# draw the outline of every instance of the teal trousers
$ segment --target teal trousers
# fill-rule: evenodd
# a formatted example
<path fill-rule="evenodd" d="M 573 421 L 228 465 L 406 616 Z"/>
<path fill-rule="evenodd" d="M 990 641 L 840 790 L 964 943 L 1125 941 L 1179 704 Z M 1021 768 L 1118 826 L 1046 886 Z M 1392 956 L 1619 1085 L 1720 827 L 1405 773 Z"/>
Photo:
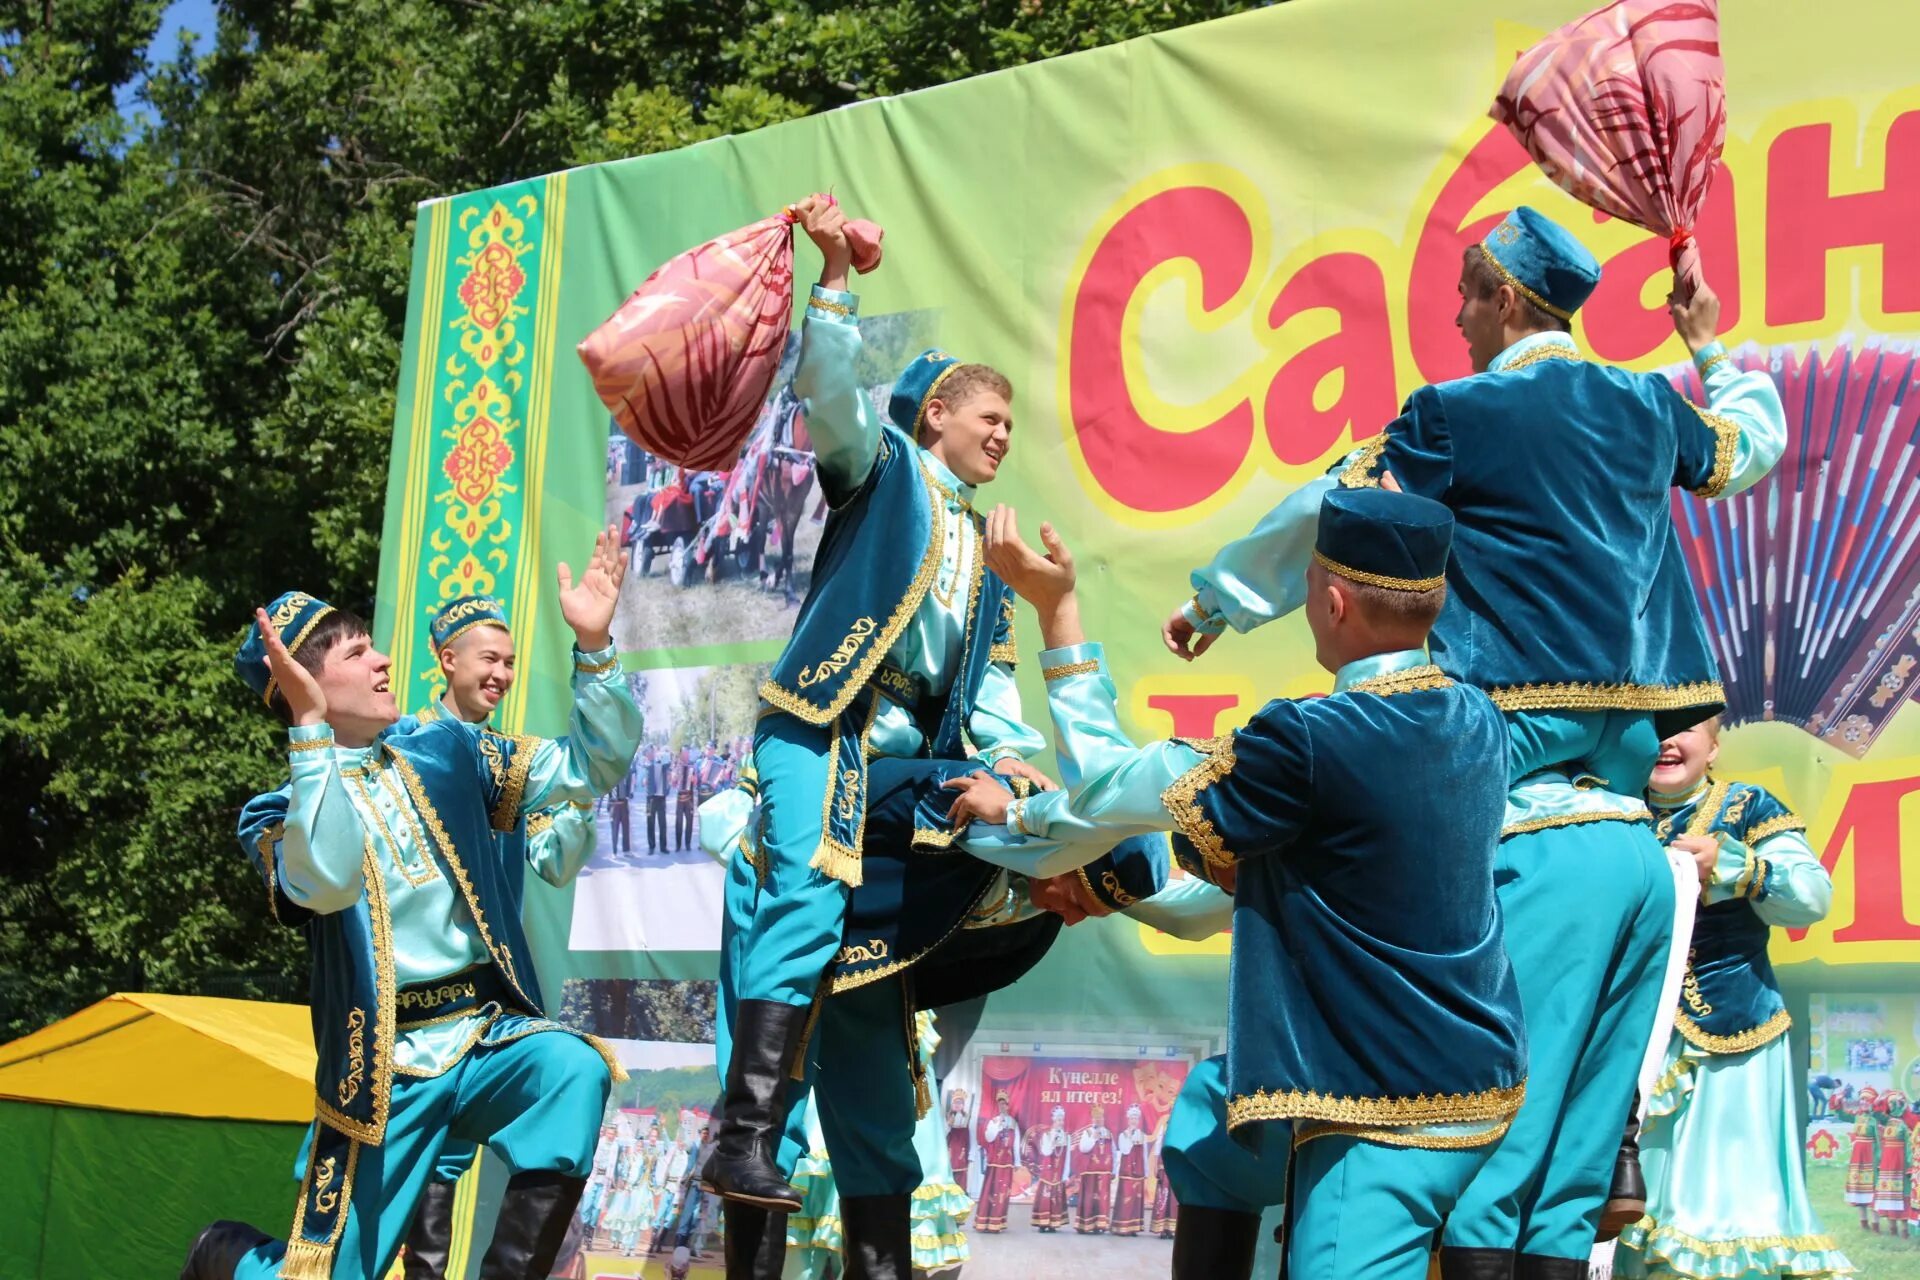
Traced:
<path fill-rule="evenodd" d="M 378 1280 L 385 1276 L 411 1224 L 420 1197 L 449 1144 L 487 1145 L 515 1171 L 552 1170 L 584 1178 L 589 1172 L 611 1083 L 606 1063 L 592 1046 L 564 1032 L 542 1031 L 491 1048 L 477 1046 L 440 1077 L 394 1076 L 389 1123 L 381 1146 L 361 1145 L 354 1167 L 351 1199 L 333 1263 L 332 1280 Z M 235 1269 L 235 1280 L 268 1280 L 277 1274 L 285 1253 L 285 1242 L 273 1241 L 252 1250 Z"/>

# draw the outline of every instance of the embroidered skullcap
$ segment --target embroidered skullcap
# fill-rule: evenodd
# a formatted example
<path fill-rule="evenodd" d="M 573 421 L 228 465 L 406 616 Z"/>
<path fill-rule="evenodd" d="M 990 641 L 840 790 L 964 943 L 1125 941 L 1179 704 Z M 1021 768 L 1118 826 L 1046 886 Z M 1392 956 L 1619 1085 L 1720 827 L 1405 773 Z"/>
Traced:
<path fill-rule="evenodd" d="M 499 601 L 489 596 L 472 595 L 458 598 L 450 602 L 434 615 L 429 624 L 430 643 L 434 651 L 438 652 L 475 627 L 492 626 L 510 632 L 504 607 Z"/>
<path fill-rule="evenodd" d="M 295 654 L 321 620 L 334 611 L 333 606 L 304 592 L 289 591 L 275 598 L 267 607 L 268 620 L 291 655 Z M 266 662 L 267 649 L 256 625 L 251 625 L 234 658 L 236 674 L 264 701 L 270 703 L 277 685 Z"/>
<path fill-rule="evenodd" d="M 1501 280 L 1554 317 L 1567 321 L 1588 298 L 1599 282 L 1601 269 L 1597 258 L 1566 230 L 1528 206 L 1520 206 L 1489 232 L 1479 247 Z"/>
<path fill-rule="evenodd" d="M 1454 522 L 1451 511 L 1443 504 L 1421 496 L 1379 488 L 1335 489 L 1324 496 L 1319 516 L 1314 559 L 1328 571 L 1355 582 L 1391 590 L 1423 592 L 1443 585 Z"/>
<path fill-rule="evenodd" d="M 928 349 L 909 363 L 896 380 L 889 399 L 889 415 L 897 427 L 916 439 L 929 401 L 935 397 L 942 382 L 962 362 L 940 349 Z"/>

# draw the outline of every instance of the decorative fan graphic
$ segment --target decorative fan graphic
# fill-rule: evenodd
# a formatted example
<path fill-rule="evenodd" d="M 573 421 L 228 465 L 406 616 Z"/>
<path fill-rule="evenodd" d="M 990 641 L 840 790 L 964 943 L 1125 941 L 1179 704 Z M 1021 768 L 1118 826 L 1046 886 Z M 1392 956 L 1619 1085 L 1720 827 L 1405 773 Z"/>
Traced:
<path fill-rule="evenodd" d="M 1781 392 L 1788 423 L 1787 451 L 1775 472 L 1751 490 L 1716 503 L 1681 494 L 1674 499 L 1675 520 L 1727 692 L 1729 725 L 1776 719 L 1793 724 L 1855 757 L 1862 756 L 1911 692 L 1920 653 L 1920 565 L 1913 554 L 1920 537 L 1920 362 L 1914 344 L 1870 339 L 1857 348 L 1844 336 L 1828 352 L 1745 346 L 1732 355 L 1738 368 L 1768 372 Z M 1691 365 L 1666 371 L 1676 386 L 1698 404 L 1706 399 Z"/>

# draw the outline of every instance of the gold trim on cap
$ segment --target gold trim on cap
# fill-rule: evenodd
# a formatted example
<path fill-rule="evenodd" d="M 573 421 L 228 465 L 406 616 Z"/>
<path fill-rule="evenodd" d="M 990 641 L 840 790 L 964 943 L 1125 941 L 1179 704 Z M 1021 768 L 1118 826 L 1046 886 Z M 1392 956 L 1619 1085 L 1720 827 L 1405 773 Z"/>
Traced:
<path fill-rule="evenodd" d="M 319 611 L 304 625 L 291 642 L 287 642 L 285 646 L 290 657 L 294 655 L 320 621 L 336 610 L 333 606 L 323 604 Z M 269 668 L 269 676 L 263 695 L 263 701 L 271 706 L 271 699 L 277 689 L 277 680 Z"/>
<path fill-rule="evenodd" d="M 1422 579 L 1409 579 L 1377 574 L 1353 568 L 1331 559 L 1316 548 L 1313 553 L 1313 559 L 1329 572 L 1358 583 L 1390 590 L 1413 592 L 1427 592 L 1445 584 L 1444 574 Z"/>
<path fill-rule="evenodd" d="M 1546 313 L 1560 320 L 1571 323 L 1574 313 L 1552 304 L 1520 280 L 1482 243 L 1476 246 L 1487 261 L 1504 282 Z"/>
<path fill-rule="evenodd" d="M 921 429 L 924 423 L 927 407 L 931 400 L 935 398 L 940 388 L 950 375 L 960 367 L 963 362 L 956 361 L 945 368 L 937 375 L 921 398 L 913 426 L 913 436 L 915 443 L 919 443 Z"/>

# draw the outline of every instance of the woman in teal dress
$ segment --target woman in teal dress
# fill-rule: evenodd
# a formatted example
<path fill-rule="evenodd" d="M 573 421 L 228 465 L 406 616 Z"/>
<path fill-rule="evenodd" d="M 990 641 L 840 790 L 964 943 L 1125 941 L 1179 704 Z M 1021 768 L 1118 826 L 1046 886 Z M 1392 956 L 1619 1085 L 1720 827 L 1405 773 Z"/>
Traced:
<path fill-rule="evenodd" d="M 1708 771 L 1718 751 L 1718 718 L 1664 741 L 1649 795 L 1660 840 L 1694 855 L 1703 885 L 1681 997 L 1663 1073 L 1651 1092 L 1640 1152 L 1648 1189 L 1647 1214 L 1620 1234 L 1614 1273 L 1622 1277 L 1734 1278 L 1772 1276 L 1822 1277 L 1850 1275 L 1854 1269 L 1826 1233 L 1808 1198 L 1795 1105 L 1798 1093 L 1785 1032 L 1791 1023 L 1765 950 L 1772 928 L 1808 926 L 1826 915 L 1831 895 L 1830 878 L 1804 839 L 1804 823 L 1761 787 L 1713 780 Z"/>

